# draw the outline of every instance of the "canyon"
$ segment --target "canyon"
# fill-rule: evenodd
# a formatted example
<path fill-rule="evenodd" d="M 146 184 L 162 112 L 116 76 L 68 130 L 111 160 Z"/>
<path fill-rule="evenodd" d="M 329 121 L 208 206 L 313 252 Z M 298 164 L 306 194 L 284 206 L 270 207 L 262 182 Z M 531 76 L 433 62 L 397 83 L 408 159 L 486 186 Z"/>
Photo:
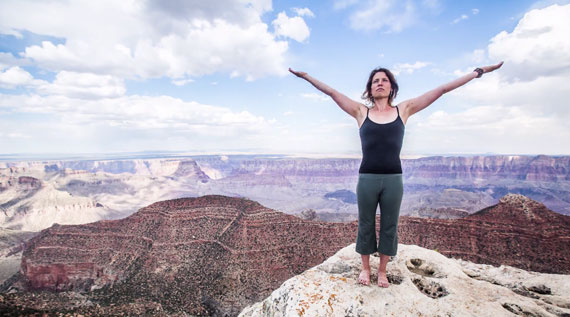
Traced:
<path fill-rule="evenodd" d="M 354 241 L 357 222 L 334 223 L 302 219 L 270 209 L 250 199 L 211 195 L 195 198 L 175 199 L 154 203 L 123 219 L 105 220 L 83 225 L 52 225 L 25 243 L 20 272 L 4 283 L 0 311 L 97 314 L 110 315 L 126 312 L 133 314 L 155 313 L 168 315 L 185 313 L 221 316 L 238 314 L 243 308 L 267 297 L 285 281 L 321 263 Z M 431 219 L 401 216 L 399 231 L 401 246 L 413 244 L 444 256 L 493 265 L 509 265 L 537 272 L 570 274 L 570 217 L 553 212 L 544 205 L 521 195 L 511 194 L 500 198 L 499 203 L 459 219 Z"/>
<path fill-rule="evenodd" d="M 38 161 L 0 162 L 0 227 L 25 231 L 38 231 L 54 224 L 79 224 L 98 220 L 123 218 L 154 202 L 162 200 L 216 194 L 235 197 L 245 197 L 259 202 L 265 206 L 291 214 L 298 214 L 307 210 L 315 210 L 317 219 L 327 221 L 355 221 L 357 213 L 355 190 L 360 160 L 347 158 L 327 158 L 317 159 L 276 156 L 221 155 L 209 155 L 184 158 L 129 159 L 122 160 Z M 400 215 L 441 218 L 458 218 L 497 203 L 499 198 L 509 193 L 521 194 L 545 204 L 548 208 L 562 214 L 570 215 L 570 157 L 541 156 L 428 157 L 402 160 L 405 189 Z"/>

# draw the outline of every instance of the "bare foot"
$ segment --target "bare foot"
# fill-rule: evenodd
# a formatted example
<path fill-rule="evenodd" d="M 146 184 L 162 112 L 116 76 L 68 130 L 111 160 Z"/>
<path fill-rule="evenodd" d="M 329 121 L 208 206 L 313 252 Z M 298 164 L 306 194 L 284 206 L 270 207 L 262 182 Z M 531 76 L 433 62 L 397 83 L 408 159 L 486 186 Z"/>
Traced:
<path fill-rule="evenodd" d="M 388 280 L 385 273 L 380 273 L 379 271 L 378 276 L 378 286 L 384 288 L 388 288 L 390 284 L 388 281 Z"/>
<path fill-rule="evenodd" d="M 362 271 L 359 276 L 358 281 L 359 284 L 366 285 L 370 285 L 370 271 L 368 270 L 362 270 Z"/>

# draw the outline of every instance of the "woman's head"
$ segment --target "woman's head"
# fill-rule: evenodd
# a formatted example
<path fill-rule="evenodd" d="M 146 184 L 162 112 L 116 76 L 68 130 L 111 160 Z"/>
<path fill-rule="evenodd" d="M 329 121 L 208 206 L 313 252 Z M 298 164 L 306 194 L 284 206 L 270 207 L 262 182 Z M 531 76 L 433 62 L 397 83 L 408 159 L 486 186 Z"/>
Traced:
<path fill-rule="evenodd" d="M 370 74 L 368 81 L 366 85 L 366 89 L 362 95 L 362 99 L 366 100 L 373 104 L 374 104 L 374 93 L 372 90 L 373 82 L 379 81 L 383 78 L 387 78 L 390 84 L 390 91 L 388 97 L 388 102 L 391 106 L 393 100 L 396 98 L 399 88 L 399 87 L 393 74 L 388 69 L 384 68 L 375 68 Z M 377 75 L 376 77 L 377 73 L 382 73 Z"/>

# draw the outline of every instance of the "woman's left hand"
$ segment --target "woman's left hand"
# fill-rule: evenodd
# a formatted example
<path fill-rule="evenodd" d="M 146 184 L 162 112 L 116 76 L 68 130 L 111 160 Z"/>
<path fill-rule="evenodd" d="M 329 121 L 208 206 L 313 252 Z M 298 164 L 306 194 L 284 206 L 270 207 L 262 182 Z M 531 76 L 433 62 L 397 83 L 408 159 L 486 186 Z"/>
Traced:
<path fill-rule="evenodd" d="M 484 73 L 488 73 L 493 71 L 499 68 L 503 65 L 503 61 L 501 61 L 501 62 L 495 65 L 486 66 L 480 67 L 484 72 Z"/>

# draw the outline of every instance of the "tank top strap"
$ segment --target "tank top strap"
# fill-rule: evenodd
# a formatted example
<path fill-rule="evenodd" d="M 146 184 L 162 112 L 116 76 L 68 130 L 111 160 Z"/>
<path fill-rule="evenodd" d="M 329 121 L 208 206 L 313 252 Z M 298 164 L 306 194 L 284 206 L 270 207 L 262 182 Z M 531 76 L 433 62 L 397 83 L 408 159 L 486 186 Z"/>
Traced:
<path fill-rule="evenodd" d="M 399 114 L 399 110 L 397 105 L 396 107 L 398 116 L 400 116 Z"/>
<path fill-rule="evenodd" d="M 369 113 L 370 108 L 368 108 L 367 106 L 367 119 L 369 115 Z"/>

